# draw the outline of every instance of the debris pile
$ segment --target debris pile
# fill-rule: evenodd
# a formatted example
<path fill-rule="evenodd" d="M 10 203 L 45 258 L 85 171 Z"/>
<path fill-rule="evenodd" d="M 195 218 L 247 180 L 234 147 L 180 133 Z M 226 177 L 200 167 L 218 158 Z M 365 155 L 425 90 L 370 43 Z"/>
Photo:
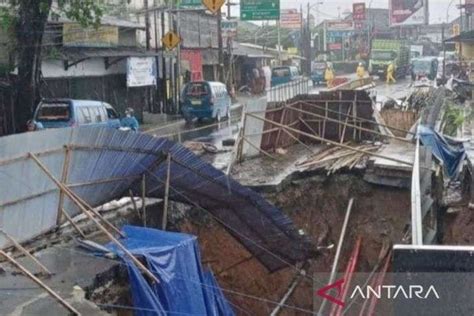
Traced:
<path fill-rule="evenodd" d="M 352 145 L 349 143 L 345 144 L 352 147 L 352 149 L 348 149 L 334 146 L 332 146 L 310 157 L 303 162 L 297 163 L 297 167 L 313 169 L 324 169 L 328 171 L 328 175 L 334 173 L 343 168 L 351 170 L 355 167 L 366 163 L 368 159 L 366 152 L 375 152 L 379 150 L 381 146 L 381 143 L 374 143 L 358 145 Z"/>

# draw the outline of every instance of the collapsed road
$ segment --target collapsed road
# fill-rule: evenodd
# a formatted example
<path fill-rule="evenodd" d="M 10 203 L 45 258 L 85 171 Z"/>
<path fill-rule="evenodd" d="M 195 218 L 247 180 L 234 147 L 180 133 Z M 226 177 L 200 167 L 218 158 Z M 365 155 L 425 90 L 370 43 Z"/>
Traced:
<path fill-rule="evenodd" d="M 337 277 L 329 272 L 346 272 L 353 284 L 359 282 L 354 273 L 368 274 L 361 282 L 375 285 L 390 271 L 431 271 L 430 259 L 455 252 L 458 260 L 435 264 L 441 272 L 452 271 L 455 266 L 469 272 L 473 265 L 467 255 L 473 249 L 452 247 L 447 241 L 455 243 L 456 221 L 447 217 L 445 195 L 447 178 L 468 179 L 470 171 L 454 145 L 439 145 L 447 141 L 433 129 L 412 128 L 419 120 L 427 126 L 443 126 L 443 106 L 439 103 L 448 93 L 440 89 L 434 94 L 435 106 L 412 109 L 383 108 L 379 113 L 366 91 L 340 90 L 299 96 L 285 103 L 269 104 L 264 111 L 246 112 L 231 155 L 231 178 L 173 142 L 143 134 L 84 128 L 53 130 L 5 137 L 0 140 L 8 150 L 1 153 L 0 180 L 10 186 L 1 192 L 2 230 L 1 244 L 10 252 L 8 259 L 21 273 L 2 262 L 5 272 L 0 278 L 2 301 L 0 308 L 1 314 L 44 313 L 61 316 L 66 311 L 90 315 L 119 314 L 128 312 L 161 314 L 193 312 L 219 315 L 318 314 L 320 309 L 333 313 L 384 313 L 398 307 L 383 303 L 367 305 L 360 297 L 350 302 L 344 311 L 325 304 L 315 293 Z M 33 252 L 38 262 L 27 256 L 16 241 Z M 192 297 L 192 307 L 177 297 Z M 469 181 L 464 181 L 460 189 L 469 192 Z M 125 205 L 112 201 L 127 196 Z M 217 154 L 202 159 L 220 161 Z M 439 244 L 446 248 L 423 248 Z M 180 295 L 172 295 L 179 287 Z"/>

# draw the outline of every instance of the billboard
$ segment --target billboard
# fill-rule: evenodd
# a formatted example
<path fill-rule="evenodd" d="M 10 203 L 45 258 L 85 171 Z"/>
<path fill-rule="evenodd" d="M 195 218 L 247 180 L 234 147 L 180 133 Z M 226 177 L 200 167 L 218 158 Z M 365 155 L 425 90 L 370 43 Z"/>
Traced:
<path fill-rule="evenodd" d="M 301 14 L 297 9 L 285 9 L 280 11 L 280 25 L 282 28 L 293 29 L 300 29 L 302 25 L 302 21 Z"/>
<path fill-rule="evenodd" d="M 328 20 L 330 21 L 326 21 L 326 30 L 329 31 L 350 31 L 354 30 L 354 22 L 350 20 Z"/>
<path fill-rule="evenodd" d="M 395 26 L 416 25 L 427 24 L 428 20 L 428 0 L 389 0 L 389 8 L 390 26 Z"/>
<path fill-rule="evenodd" d="M 63 45 L 70 47 L 108 47 L 117 46 L 119 41 L 119 34 L 118 27 L 114 26 L 108 26 L 102 25 L 97 28 L 86 28 L 82 27 L 79 23 L 63 23 Z"/>
<path fill-rule="evenodd" d="M 353 6 L 353 20 L 356 21 L 362 21 L 366 20 L 366 10 L 365 3 L 354 3 Z"/>
<path fill-rule="evenodd" d="M 156 85 L 157 77 L 155 58 L 153 57 L 129 57 L 127 60 L 127 87 L 134 87 L 149 86 Z"/>

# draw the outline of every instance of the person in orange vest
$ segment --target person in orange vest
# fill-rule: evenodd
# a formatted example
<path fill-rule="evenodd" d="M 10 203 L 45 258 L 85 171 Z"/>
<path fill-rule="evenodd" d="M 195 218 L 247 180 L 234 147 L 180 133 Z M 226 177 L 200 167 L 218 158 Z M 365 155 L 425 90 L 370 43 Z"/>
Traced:
<path fill-rule="evenodd" d="M 356 70 L 356 72 L 358 79 L 362 79 L 365 75 L 365 69 L 362 62 L 360 62 Z"/>
<path fill-rule="evenodd" d="M 324 77 L 326 81 L 328 89 L 329 87 L 330 89 L 333 85 L 334 76 L 334 72 L 331 65 L 327 65 L 329 66 L 326 68 Z"/>
<path fill-rule="evenodd" d="M 390 82 L 396 83 L 396 81 L 394 77 L 395 67 L 393 63 L 394 62 L 391 62 L 388 67 L 387 70 L 387 74 L 386 83 L 388 84 L 392 83 Z"/>

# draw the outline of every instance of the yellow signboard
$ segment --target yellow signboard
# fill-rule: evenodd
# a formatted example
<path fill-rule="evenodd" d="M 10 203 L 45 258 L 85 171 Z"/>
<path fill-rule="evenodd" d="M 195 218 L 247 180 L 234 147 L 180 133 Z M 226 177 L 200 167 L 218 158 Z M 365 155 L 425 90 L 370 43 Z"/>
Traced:
<path fill-rule="evenodd" d="M 298 53 L 298 48 L 296 47 L 288 47 L 287 52 L 289 53 L 287 54 L 293 55 L 297 55 Z"/>
<path fill-rule="evenodd" d="M 100 26 L 97 28 L 83 28 L 80 24 L 76 23 L 64 23 L 63 26 L 63 46 L 86 47 L 107 47 L 114 46 L 118 45 L 119 41 L 119 34 L 118 27 L 114 26 Z"/>
<path fill-rule="evenodd" d="M 213 13 L 217 13 L 225 3 L 225 0 L 202 0 L 203 5 Z"/>
<path fill-rule="evenodd" d="M 170 31 L 162 37 L 161 41 L 169 51 L 173 49 L 179 45 L 181 41 L 181 38 L 175 33 Z"/>

